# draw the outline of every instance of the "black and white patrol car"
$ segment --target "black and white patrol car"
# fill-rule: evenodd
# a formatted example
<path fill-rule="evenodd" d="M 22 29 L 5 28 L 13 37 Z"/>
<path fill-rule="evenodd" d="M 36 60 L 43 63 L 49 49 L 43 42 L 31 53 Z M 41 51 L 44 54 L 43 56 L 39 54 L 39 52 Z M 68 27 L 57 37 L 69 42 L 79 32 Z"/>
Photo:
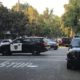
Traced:
<path fill-rule="evenodd" d="M 80 68 L 80 38 L 73 38 L 71 42 L 69 50 L 67 56 L 67 68 L 70 69 L 75 69 Z"/>
<path fill-rule="evenodd" d="M 43 37 L 27 37 L 25 38 L 18 38 L 12 41 L 11 43 L 0 46 L 0 51 L 2 54 L 3 55 L 12 55 L 12 53 L 27 53 L 38 54 L 38 55 L 42 52 L 44 52 L 48 50 L 49 48 L 49 47 L 45 41 L 45 38 Z"/>

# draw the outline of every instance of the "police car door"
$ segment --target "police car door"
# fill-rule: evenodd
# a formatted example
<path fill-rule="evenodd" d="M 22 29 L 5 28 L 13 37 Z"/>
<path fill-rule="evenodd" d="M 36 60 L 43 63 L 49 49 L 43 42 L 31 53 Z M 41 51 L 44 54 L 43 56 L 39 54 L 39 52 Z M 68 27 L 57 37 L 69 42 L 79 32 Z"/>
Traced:
<path fill-rule="evenodd" d="M 13 52 L 22 52 L 22 43 L 20 39 L 18 39 L 14 41 L 13 42 L 11 45 L 10 43 L 10 51 Z"/>
<path fill-rule="evenodd" d="M 30 38 L 26 38 L 24 39 L 23 40 L 23 51 L 27 53 L 30 52 L 32 52 L 33 45 L 31 39 Z"/>

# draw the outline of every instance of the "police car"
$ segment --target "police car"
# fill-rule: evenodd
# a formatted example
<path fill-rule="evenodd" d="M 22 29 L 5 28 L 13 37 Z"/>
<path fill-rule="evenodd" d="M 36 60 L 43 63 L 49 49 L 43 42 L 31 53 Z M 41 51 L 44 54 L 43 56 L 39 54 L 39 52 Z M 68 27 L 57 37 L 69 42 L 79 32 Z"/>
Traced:
<path fill-rule="evenodd" d="M 38 55 L 42 52 L 44 52 L 48 50 L 49 48 L 49 47 L 45 41 L 44 42 L 45 38 L 43 37 L 28 37 L 24 38 L 18 38 L 12 41 L 11 43 L 0 46 L 0 51 L 2 54 L 3 55 L 12 55 L 12 53 L 27 53 L 38 54 Z"/>

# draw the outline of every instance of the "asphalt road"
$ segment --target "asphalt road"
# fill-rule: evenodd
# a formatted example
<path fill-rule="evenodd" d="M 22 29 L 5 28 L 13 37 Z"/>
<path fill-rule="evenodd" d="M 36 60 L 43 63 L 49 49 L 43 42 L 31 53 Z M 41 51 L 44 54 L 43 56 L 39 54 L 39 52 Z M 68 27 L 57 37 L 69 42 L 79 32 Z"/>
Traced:
<path fill-rule="evenodd" d="M 57 50 L 51 50 L 41 54 L 40 56 L 33 56 L 30 54 L 14 54 L 11 56 L 0 56 L 0 80 L 80 80 L 80 71 L 76 70 L 78 71 L 71 70 L 67 70 L 66 65 L 66 54 L 68 49 L 66 48 L 62 48 L 64 47 L 60 48 Z"/>

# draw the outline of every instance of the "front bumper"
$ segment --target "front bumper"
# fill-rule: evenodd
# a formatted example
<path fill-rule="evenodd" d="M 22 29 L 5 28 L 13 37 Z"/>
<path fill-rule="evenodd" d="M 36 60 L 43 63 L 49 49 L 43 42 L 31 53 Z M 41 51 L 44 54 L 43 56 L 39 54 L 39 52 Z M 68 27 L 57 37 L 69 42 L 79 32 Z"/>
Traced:
<path fill-rule="evenodd" d="M 71 63 L 72 65 L 73 66 L 77 68 L 80 68 L 80 59 L 67 59 L 67 62 Z"/>

